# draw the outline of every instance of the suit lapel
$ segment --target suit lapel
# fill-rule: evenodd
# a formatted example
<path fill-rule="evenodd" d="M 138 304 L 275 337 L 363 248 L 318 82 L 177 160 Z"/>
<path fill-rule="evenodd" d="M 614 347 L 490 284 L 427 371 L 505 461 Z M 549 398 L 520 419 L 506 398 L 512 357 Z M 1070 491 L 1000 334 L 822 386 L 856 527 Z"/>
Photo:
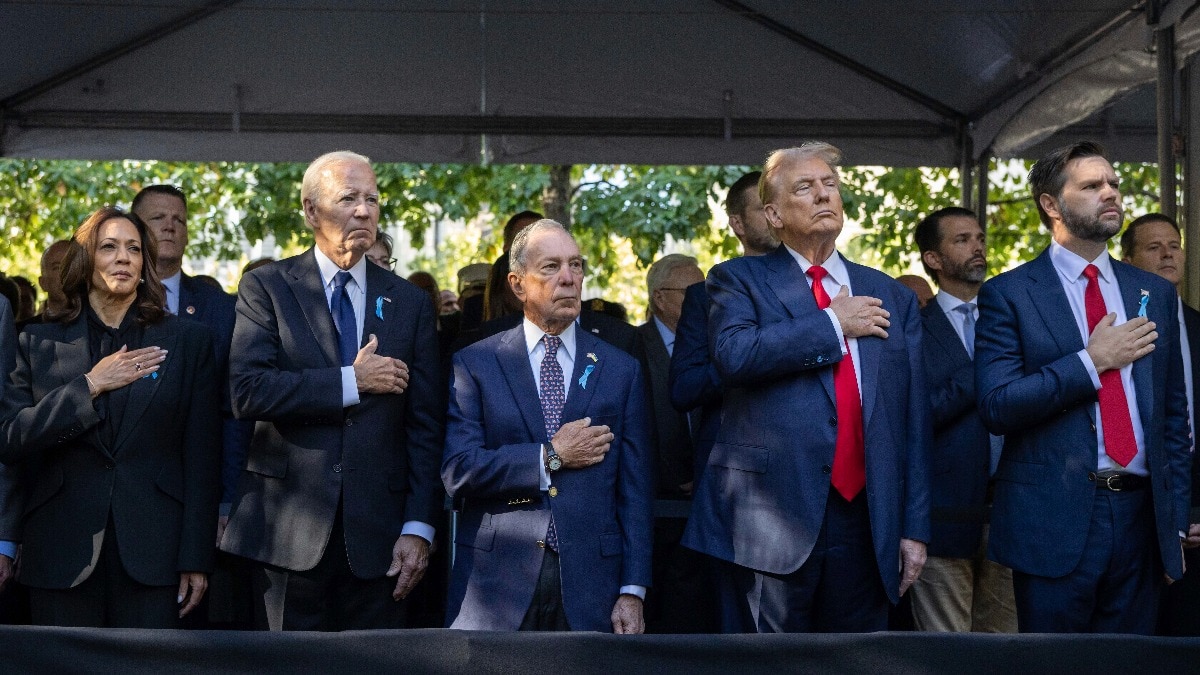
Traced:
<path fill-rule="evenodd" d="M 1081 339 L 1078 326 L 1057 272 L 1054 267 L 1047 248 L 1044 252 L 1026 266 L 1025 271 L 1031 282 L 1026 289 L 1030 302 L 1036 309 L 1046 327 L 1046 331 L 1064 354 L 1078 352 L 1086 346 Z"/>
<path fill-rule="evenodd" d="M 882 339 L 875 337 L 863 337 L 856 340 L 858 349 L 858 360 L 855 364 L 861 384 L 860 392 L 862 404 L 864 429 L 868 428 L 872 416 L 878 388 L 880 353 L 884 343 Z M 857 296 L 884 297 L 872 282 L 869 276 L 862 274 L 863 268 L 843 258 L 853 294 Z M 892 307 L 893 312 L 898 308 Z"/>
<path fill-rule="evenodd" d="M 91 365 L 91 355 L 88 341 L 87 320 L 84 314 L 85 308 L 76 320 L 62 328 L 61 340 L 55 344 L 55 356 L 52 369 L 60 387 L 80 375 L 79 374 L 89 372 Z"/>
<path fill-rule="evenodd" d="M 128 385 L 130 389 L 125 412 L 112 450 L 115 454 L 136 428 L 162 381 L 169 377 L 178 377 L 181 372 L 179 368 L 175 368 L 172 359 L 185 358 L 182 354 L 176 354 L 175 345 L 179 336 L 173 320 L 166 320 L 146 327 L 144 331 L 143 346 L 157 346 L 167 350 L 167 359 L 161 365 L 156 377 L 152 375 L 143 377 Z"/>
<path fill-rule="evenodd" d="M 532 372 L 528 352 L 526 348 L 523 326 L 519 325 L 504 334 L 496 354 L 499 364 L 532 438 L 541 440 L 545 435 L 545 420 L 541 409 L 539 393 Z"/>
<path fill-rule="evenodd" d="M 930 301 L 921 311 L 924 318 L 927 332 L 936 341 L 940 353 L 955 356 L 955 363 L 970 359 L 965 347 L 945 313 L 935 299 Z"/>
<path fill-rule="evenodd" d="M 338 341 L 336 331 L 329 309 L 329 304 L 323 288 L 321 274 L 316 262 L 314 253 L 311 249 L 298 258 L 285 273 L 290 277 L 290 286 L 300 310 L 304 315 L 322 354 L 330 366 L 340 366 L 341 360 L 337 349 Z"/>
<path fill-rule="evenodd" d="M 1143 428 L 1149 428 L 1154 411 L 1152 365 L 1153 359 L 1163 357 L 1152 353 L 1148 358 L 1140 358 L 1132 364 L 1132 377 Z M 1113 260 L 1112 266 L 1123 300 L 1127 321 L 1137 317 L 1140 306 L 1141 288 L 1123 263 Z M 1158 307 L 1152 307 L 1155 299 L 1151 298 L 1147 309 L 1152 321 Z M 1171 305 L 1166 311 L 1167 316 L 1178 314 L 1177 306 Z M 1159 299 L 1159 305 L 1167 304 L 1165 299 Z M 1162 351 L 1163 356 L 1168 352 Z"/>
<path fill-rule="evenodd" d="M 362 343 L 368 342 L 370 334 L 375 334 L 382 343 L 393 318 L 392 314 L 396 311 L 392 297 L 399 278 L 394 275 L 368 263 L 367 268 L 367 287 L 365 291 L 365 311 L 363 336 Z"/>
<path fill-rule="evenodd" d="M 801 270 L 799 265 L 782 243 L 774 252 L 768 254 L 762 258 L 768 270 L 769 277 L 767 287 L 776 297 L 787 313 L 793 318 L 819 311 L 807 277 Z M 820 369 L 818 376 L 831 402 L 836 402 L 832 367 Z"/>
<path fill-rule="evenodd" d="M 191 279 L 188 275 L 181 273 L 180 279 L 179 290 L 178 315 L 197 320 L 203 321 L 203 317 L 197 315 L 195 305 L 195 298 L 192 290 Z M 193 311 L 189 313 L 187 307 L 192 307 Z"/>
<path fill-rule="evenodd" d="M 588 354 L 595 355 L 598 339 L 576 327 L 576 350 L 571 381 L 566 382 L 567 394 L 561 421 L 564 423 L 584 417 L 594 393 L 602 381 L 603 360 L 598 358 L 594 362 Z M 587 387 L 581 386 L 580 381 L 586 381 Z M 592 367 L 592 372 L 586 373 L 587 367 Z"/>

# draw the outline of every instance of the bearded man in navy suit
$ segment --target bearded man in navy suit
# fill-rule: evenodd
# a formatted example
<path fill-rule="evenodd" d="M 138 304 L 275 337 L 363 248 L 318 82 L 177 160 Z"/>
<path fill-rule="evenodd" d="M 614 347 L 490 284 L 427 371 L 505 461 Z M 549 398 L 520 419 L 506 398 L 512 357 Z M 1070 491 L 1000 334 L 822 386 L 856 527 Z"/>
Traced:
<path fill-rule="evenodd" d="M 723 384 L 722 425 L 696 489 L 683 544 L 727 562 L 739 591 L 745 620 L 760 632 L 885 631 L 890 607 L 919 575 L 930 534 L 927 448 L 931 439 L 928 401 L 921 362 L 921 323 L 914 294 L 885 274 L 844 260 L 834 247 L 844 223 L 836 147 L 816 142 L 772 153 L 764 166 L 760 194 L 767 216 L 784 243 L 771 254 L 726 261 L 709 272 L 710 346 Z"/>
<path fill-rule="evenodd" d="M 510 253 L 509 285 L 523 306 L 523 324 L 469 346 L 455 355 L 442 479 L 461 512 L 447 607 L 447 626 L 475 630 L 577 630 L 643 633 L 643 600 L 651 579 L 652 509 L 654 494 L 654 453 L 649 443 L 644 384 L 637 360 L 578 327 L 583 260 L 574 241 L 561 224 L 543 218 L 518 233 Z"/>
<path fill-rule="evenodd" d="M 1183 577 L 1182 543 L 1187 534 L 1190 461 L 1186 397 L 1179 346 L 1178 299 L 1174 287 L 1162 278 L 1111 258 L 1106 242 L 1120 230 L 1123 219 L 1118 178 L 1099 143 L 1081 142 L 1052 151 L 1035 164 L 1028 177 L 1042 223 L 1052 232 L 1052 245 L 1034 260 L 986 282 L 980 291 L 975 360 L 978 403 L 986 427 L 1006 439 L 995 477 L 995 493 L 989 546 L 992 559 L 1013 569 L 1018 625 L 1021 632 L 1109 632 L 1151 634 L 1154 630 L 1162 581 Z"/>

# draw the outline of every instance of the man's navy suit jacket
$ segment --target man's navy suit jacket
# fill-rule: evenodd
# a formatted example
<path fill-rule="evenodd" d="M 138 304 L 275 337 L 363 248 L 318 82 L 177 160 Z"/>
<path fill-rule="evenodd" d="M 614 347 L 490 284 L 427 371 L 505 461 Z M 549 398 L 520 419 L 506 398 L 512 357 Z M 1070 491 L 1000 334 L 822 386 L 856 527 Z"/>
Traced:
<path fill-rule="evenodd" d="M 1078 353 L 1085 346 L 1064 290 L 1047 250 L 1034 260 L 987 281 L 981 289 L 976 337 L 976 385 L 980 413 L 990 432 L 1005 435 L 1005 445 L 995 477 L 995 494 L 989 540 L 990 557 L 1020 573 L 1053 578 L 1062 577 L 1076 568 L 1085 547 L 1097 487 L 1087 477 L 1098 465 L 1095 406 L 1099 396 Z M 1133 363 L 1133 379 L 1144 435 L 1144 450 L 1150 473 L 1157 537 L 1166 574 L 1177 580 L 1183 574 L 1179 532 L 1187 530 L 1190 462 L 1186 398 L 1178 340 L 1177 295 L 1172 285 L 1155 275 L 1114 260 L 1112 266 L 1124 300 L 1126 317 L 1137 317 L 1141 290 L 1150 293 L 1146 316 L 1158 326 L 1155 351 Z"/>
<path fill-rule="evenodd" d="M 699 482 L 683 543 L 691 548 L 760 572 L 784 575 L 795 571 L 809 558 L 822 526 L 829 491 L 838 420 L 834 397 L 833 364 L 842 359 L 842 346 L 828 314 L 818 309 L 805 275 L 783 245 L 766 256 L 735 259 L 716 266 L 707 277 L 711 299 L 710 330 L 713 357 L 725 385 L 721 429 Z M 881 272 L 846 261 L 853 294 L 879 298 L 890 315 L 889 337 L 858 339 L 866 468 L 865 490 L 878 569 L 889 599 L 898 602 L 900 538 L 930 541 L 928 454 L 931 432 L 921 350 L 921 326 L 914 293 Z"/>
<path fill-rule="evenodd" d="M 424 292 L 389 271 L 367 263 L 363 344 L 374 334 L 378 339 L 377 353 L 406 362 L 411 376 L 403 394 L 361 394 L 359 404 L 344 408 L 337 336 L 313 248 L 305 253 L 261 267 L 242 277 L 230 365 L 232 411 L 242 419 L 256 420 L 255 432 L 221 547 L 225 551 L 294 571 L 312 570 L 322 558 L 339 509 L 344 527 L 346 555 L 352 572 L 360 579 L 382 578 L 392 562 L 392 550 L 406 520 L 432 524 L 444 506 L 437 473 L 444 430 L 445 390 L 439 379 L 439 359 L 433 307 Z"/>
<path fill-rule="evenodd" d="M 927 553 L 932 556 L 954 558 L 970 558 L 978 551 L 986 515 L 986 497 L 990 466 L 990 437 L 979 416 L 975 396 L 974 365 L 957 333 L 938 302 L 932 300 L 922 310 L 926 381 L 928 386 L 934 436 L 930 454 L 931 468 L 931 518 L 932 536 Z"/>
<path fill-rule="evenodd" d="M 710 358 L 708 338 L 708 316 L 710 303 L 705 283 L 700 282 L 687 287 L 677 328 L 670 366 L 670 392 L 672 405 L 680 412 L 689 414 L 694 448 L 694 460 L 693 477 L 700 477 L 720 428 L 721 398 L 721 383 L 720 376 Z"/>
<path fill-rule="evenodd" d="M 544 540 L 552 512 L 559 543 L 563 606 L 571 629 L 612 632 L 610 616 L 621 586 L 651 584 L 652 510 L 654 495 L 654 454 L 649 442 L 644 385 L 637 360 L 577 327 L 574 368 L 562 417 L 565 423 L 589 416 L 592 425 L 609 425 L 615 438 L 601 463 L 584 469 L 562 469 L 551 476 L 556 497 L 540 490 L 541 443 L 547 441 L 544 419 L 526 346 L 522 325 L 467 347 L 455 355 L 442 476 L 447 492 L 462 505 L 446 613 L 448 627 L 475 630 L 517 630 L 531 602 L 544 554 L 535 542 Z"/>

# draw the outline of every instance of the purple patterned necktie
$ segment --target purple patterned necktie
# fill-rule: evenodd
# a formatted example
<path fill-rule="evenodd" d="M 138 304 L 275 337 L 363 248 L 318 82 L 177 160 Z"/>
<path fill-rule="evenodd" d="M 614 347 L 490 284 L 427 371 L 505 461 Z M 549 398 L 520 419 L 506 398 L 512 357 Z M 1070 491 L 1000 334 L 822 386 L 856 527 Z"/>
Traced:
<path fill-rule="evenodd" d="M 540 377 L 541 383 L 540 400 L 545 421 L 547 440 L 551 439 L 561 426 L 561 419 L 565 402 L 565 391 L 563 371 L 557 359 L 557 353 L 562 341 L 558 336 L 545 335 L 543 339 L 545 347 L 545 354 L 540 366 Z M 551 550 L 558 551 L 558 540 L 552 514 L 546 537 L 546 544 Z"/>

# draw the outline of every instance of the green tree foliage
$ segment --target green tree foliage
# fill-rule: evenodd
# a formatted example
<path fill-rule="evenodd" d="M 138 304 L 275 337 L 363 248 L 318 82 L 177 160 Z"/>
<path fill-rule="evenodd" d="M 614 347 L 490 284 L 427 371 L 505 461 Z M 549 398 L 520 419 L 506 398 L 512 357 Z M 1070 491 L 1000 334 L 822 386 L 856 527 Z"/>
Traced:
<path fill-rule="evenodd" d="M 127 205 L 140 187 L 159 182 L 179 185 L 189 196 L 192 254 L 237 260 L 244 244 L 271 238 L 289 251 L 312 243 L 302 218 L 299 194 L 304 165 L 295 163 L 177 163 L 153 161 L 90 162 L 0 159 L 0 259 L 4 272 L 36 277 L 38 255 L 50 241 L 68 236 L 88 213 L 106 204 Z M 572 167 L 570 193 L 572 225 L 591 269 L 590 283 L 605 290 L 605 297 L 626 297 L 637 306 L 646 266 L 658 255 L 667 240 L 691 242 L 702 262 L 721 260 L 738 253 L 737 241 L 713 223 L 727 187 L 749 167 L 700 166 L 583 165 Z M 423 241 L 427 230 L 443 219 L 470 221 L 492 226 L 487 237 L 477 233 L 444 243 L 431 258 L 411 261 L 448 285 L 457 269 L 468 262 L 493 260 L 500 249 L 500 227 L 510 214 L 526 209 L 543 210 L 543 194 L 550 182 L 550 166 L 529 165 L 376 164 L 382 200 L 381 220 L 386 226 L 406 230 L 415 242 Z M 848 246 L 850 256 L 894 274 L 906 271 L 917 259 L 912 236 L 916 221 L 935 209 L 960 202 L 956 170 L 933 168 L 891 170 L 879 167 L 849 167 L 842 170 L 847 217 L 863 231 Z M 992 167 L 988 219 L 990 265 L 994 273 L 1034 256 L 1049 241 L 1026 190 L 1026 162 L 1005 162 Z M 1126 210 L 1131 217 L 1156 207 L 1157 170 L 1153 165 L 1119 165 Z"/>

